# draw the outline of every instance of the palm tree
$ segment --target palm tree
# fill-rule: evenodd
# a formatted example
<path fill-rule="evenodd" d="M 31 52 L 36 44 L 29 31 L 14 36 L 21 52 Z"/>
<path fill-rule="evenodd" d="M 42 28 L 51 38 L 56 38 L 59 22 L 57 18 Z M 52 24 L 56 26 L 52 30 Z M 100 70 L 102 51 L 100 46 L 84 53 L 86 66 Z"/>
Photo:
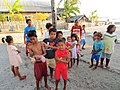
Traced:
<path fill-rule="evenodd" d="M 98 21 L 98 17 L 97 10 L 93 10 L 95 11 L 92 11 L 90 16 L 90 20 L 92 23 L 96 23 Z"/>
<path fill-rule="evenodd" d="M 61 15 L 66 21 L 67 23 L 67 20 L 73 16 L 74 16 L 78 13 L 80 13 L 80 11 L 78 7 L 76 6 L 77 4 L 77 2 L 74 2 L 78 0 L 64 0 L 64 13 L 61 14 Z M 61 1 L 62 1 L 63 0 L 61 0 Z"/>
<path fill-rule="evenodd" d="M 10 4 L 6 1 L 8 0 L 4 0 L 4 2 L 6 5 L 8 9 L 10 14 L 14 15 L 15 13 L 19 13 L 24 7 L 25 6 L 18 5 L 20 1 L 21 0 L 16 0 L 13 5 L 12 7 Z"/>

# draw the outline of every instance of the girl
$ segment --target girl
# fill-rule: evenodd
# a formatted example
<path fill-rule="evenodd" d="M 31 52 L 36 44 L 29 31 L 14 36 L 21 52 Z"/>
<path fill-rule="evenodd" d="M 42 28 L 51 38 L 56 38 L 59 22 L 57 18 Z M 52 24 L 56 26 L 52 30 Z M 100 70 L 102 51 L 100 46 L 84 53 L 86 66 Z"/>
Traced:
<path fill-rule="evenodd" d="M 107 31 L 104 35 L 103 37 L 103 41 L 105 45 L 102 55 L 101 60 L 101 66 L 103 69 L 103 62 L 106 57 L 106 63 L 105 68 L 107 68 L 109 64 L 109 62 L 111 58 L 111 56 L 114 50 L 114 46 L 116 41 L 117 41 L 117 37 L 115 33 L 114 33 L 116 29 L 116 26 L 114 25 L 109 25 L 107 29 Z"/>
<path fill-rule="evenodd" d="M 13 40 L 12 36 L 6 36 L 6 42 L 8 43 L 7 48 L 8 53 L 9 57 L 10 65 L 11 65 L 11 69 L 14 75 L 14 76 L 18 76 L 20 80 L 22 80 L 26 79 L 26 76 L 25 75 L 23 76 L 20 75 L 19 70 L 19 65 L 23 63 L 22 62 L 20 55 L 19 56 L 20 51 L 14 46 L 13 45 Z"/>
<path fill-rule="evenodd" d="M 88 67 L 91 68 L 93 67 L 93 60 L 95 59 L 96 60 L 96 64 L 94 68 L 93 69 L 93 70 L 97 69 L 101 55 L 102 55 L 102 52 L 104 48 L 104 44 L 101 40 L 102 36 L 103 35 L 99 32 L 95 34 L 95 39 L 97 40 L 94 41 L 92 53 L 91 60 L 91 65 Z"/>
<path fill-rule="evenodd" d="M 86 38 L 85 40 L 86 36 L 85 25 L 83 25 L 82 28 L 82 38 L 80 43 L 81 43 L 83 51 L 84 50 L 85 50 Z"/>
<path fill-rule="evenodd" d="M 76 48 L 77 42 L 77 35 L 76 34 L 72 34 L 71 36 L 71 40 L 72 50 L 71 49 L 72 55 L 72 59 L 74 60 L 74 64 L 76 59 L 78 64 L 77 56 L 77 52 Z M 72 66 L 71 65 L 71 67 L 72 67 Z"/>

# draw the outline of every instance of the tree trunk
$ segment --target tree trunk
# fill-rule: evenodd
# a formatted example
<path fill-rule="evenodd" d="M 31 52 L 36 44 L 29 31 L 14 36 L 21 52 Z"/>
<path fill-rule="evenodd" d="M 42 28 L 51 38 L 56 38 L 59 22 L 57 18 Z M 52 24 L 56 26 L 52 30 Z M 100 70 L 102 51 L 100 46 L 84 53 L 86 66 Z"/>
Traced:
<path fill-rule="evenodd" d="M 52 14 L 52 23 L 55 28 L 56 28 L 57 24 L 57 12 L 55 0 L 51 0 L 51 8 L 52 12 L 51 10 Z"/>

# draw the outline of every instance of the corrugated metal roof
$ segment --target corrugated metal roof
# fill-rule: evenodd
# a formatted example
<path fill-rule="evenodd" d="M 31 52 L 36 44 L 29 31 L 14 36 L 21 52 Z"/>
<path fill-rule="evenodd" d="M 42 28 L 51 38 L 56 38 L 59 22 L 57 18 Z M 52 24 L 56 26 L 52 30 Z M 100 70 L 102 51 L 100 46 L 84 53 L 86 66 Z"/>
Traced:
<path fill-rule="evenodd" d="M 22 12 L 51 12 L 51 0 L 20 0 L 19 5 L 21 5 L 25 6 L 25 7 Z M 0 12 L 8 12 L 8 10 L 4 2 L 4 0 L 0 0 Z M 16 0 L 7 0 L 7 2 L 11 5 L 13 5 L 15 1 Z"/>

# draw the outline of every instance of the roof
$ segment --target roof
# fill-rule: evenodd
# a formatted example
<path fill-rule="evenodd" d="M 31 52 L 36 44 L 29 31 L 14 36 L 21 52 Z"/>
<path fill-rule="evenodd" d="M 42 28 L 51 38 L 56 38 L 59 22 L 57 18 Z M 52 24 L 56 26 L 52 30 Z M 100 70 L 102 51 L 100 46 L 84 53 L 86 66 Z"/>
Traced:
<path fill-rule="evenodd" d="M 73 16 L 72 18 L 68 19 L 68 22 L 74 22 L 76 20 L 80 20 L 84 17 L 87 19 L 85 20 L 89 22 L 89 19 L 84 15 L 79 15 L 77 16 Z"/>
<path fill-rule="evenodd" d="M 20 5 L 25 6 L 25 7 L 22 12 L 51 12 L 51 4 L 50 0 L 20 0 L 19 4 L 17 5 Z M 8 12 L 8 10 L 4 2 L 4 0 L 1 0 L 0 3 L 0 12 Z M 7 0 L 8 3 L 12 6 L 14 4 L 15 0 Z"/>

